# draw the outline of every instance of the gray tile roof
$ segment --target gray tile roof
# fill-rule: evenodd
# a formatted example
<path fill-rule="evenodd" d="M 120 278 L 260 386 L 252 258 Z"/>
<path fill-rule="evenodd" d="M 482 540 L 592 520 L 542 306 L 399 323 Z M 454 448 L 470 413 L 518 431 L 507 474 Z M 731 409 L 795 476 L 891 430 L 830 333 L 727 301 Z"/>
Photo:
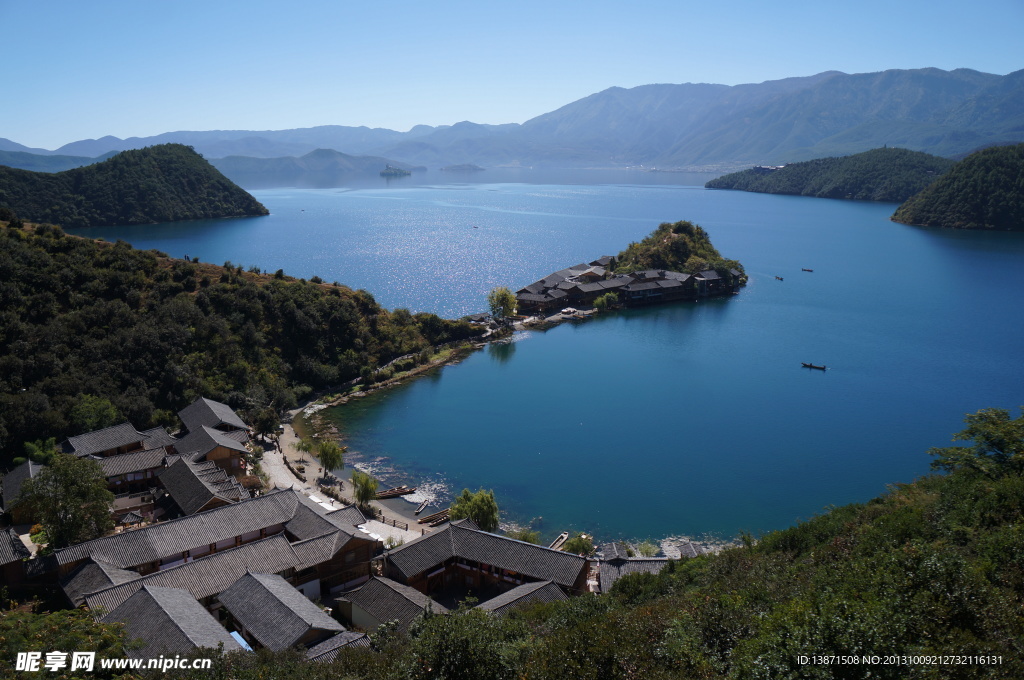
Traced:
<path fill-rule="evenodd" d="M 670 558 L 627 558 L 604 562 L 600 562 L 600 584 L 601 592 L 608 592 L 616 581 L 623 576 L 633 573 L 648 573 L 657 574 L 668 562 Z"/>
<path fill-rule="evenodd" d="M 343 596 L 381 623 L 396 620 L 400 628 L 403 632 L 429 604 L 435 613 L 446 614 L 449 610 L 414 588 L 396 582 L 390 579 L 381 577 L 373 577 L 358 589 Z"/>
<path fill-rule="evenodd" d="M 664 278 L 669 279 L 673 279 L 681 281 L 685 281 L 691 277 L 691 275 L 685 273 L 670 271 L 664 271 Z"/>
<path fill-rule="evenodd" d="M 223 425 L 237 429 L 248 429 L 248 427 L 228 405 L 201 397 L 185 408 L 178 412 L 178 416 L 190 432 L 197 430 L 202 426 L 207 426 L 213 428 Z"/>
<path fill-rule="evenodd" d="M 0 490 L 2 490 L 3 502 L 6 510 L 10 510 L 15 505 L 21 490 L 22 484 L 29 479 L 34 479 L 45 466 L 29 460 L 13 469 L 5 475 L 0 483 Z"/>
<path fill-rule="evenodd" d="M 144 576 L 134 580 L 86 595 L 85 600 L 90 609 L 102 608 L 110 612 L 145 585 L 186 589 L 197 600 L 217 595 L 227 589 L 242 576 L 249 572 L 270 573 L 279 573 L 298 564 L 298 558 L 285 537 L 279 534 L 274 536 L 220 552 L 180 565 Z"/>
<path fill-rule="evenodd" d="M 173 444 L 175 440 L 164 428 L 159 426 L 148 430 L 139 431 L 145 438 L 144 446 L 148 449 L 152 449 L 169 446 Z"/>
<path fill-rule="evenodd" d="M 295 517 L 296 511 L 302 502 L 298 493 L 291 489 L 283 489 L 208 511 L 93 540 L 56 551 L 55 556 L 59 565 L 70 564 L 91 556 L 108 562 L 122 568 L 130 568 L 156 561 L 164 557 L 279 524 L 287 523 Z M 298 536 L 298 538 L 311 538 L 312 534 Z"/>
<path fill-rule="evenodd" d="M 513 571 L 533 579 L 552 581 L 566 588 L 571 587 L 586 568 L 587 560 L 583 557 L 484 532 L 461 523 L 451 523 L 441 530 L 421 537 L 390 551 L 388 561 L 406 578 L 410 578 L 436 566 L 451 558 L 456 557 L 496 566 L 509 571 Z"/>
<path fill-rule="evenodd" d="M 329 663 L 337 657 L 340 650 L 345 647 L 370 647 L 370 642 L 367 635 L 353 631 L 344 631 L 310 648 L 307 652 L 307 660 L 317 662 Z"/>
<path fill-rule="evenodd" d="M 69 438 L 62 445 L 62 450 L 80 457 L 134 444 L 144 445 L 147 436 L 139 433 L 130 423 L 126 422 L 121 424 Z"/>
<path fill-rule="evenodd" d="M 179 458 L 175 463 L 160 472 L 158 476 L 167 491 L 184 514 L 194 514 L 217 498 L 225 503 L 233 503 L 249 497 L 248 492 L 233 478 L 212 462 L 204 462 L 194 463 L 184 458 Z"/>
<path fill-rule="evenodd" d="M 243 443 L 232 437 L 227 433 L 203 425 L 190 432 L 184 437 L 175 442 L 174 447 L 179 454 L 188 455 L 195 460 L 201 460 L 208 453 L 218 446 L 223 446 L 229 449 L 245 453 L 247 450 Z"/>
<path fill-rule="evenodd" d="M 601 257 L 591 262 L 590 264 L 596 266 L 607 267 L 611 262 L 614 258 L 611 256 L 601 256 Z"/>
<path fill-rule="evenodd" d="M 103 469 L 104 477 L 110 477 L 162 467 L 167 454 L 163 448 L 158 447 L 131 453 L 111 456 L 97 459 Z"/>
<path fill-rule="evenodd" d="M 187 592 L 179 589 L 145 586 L 101 619 L 106 623 L 115 622 L 125 623 L 126 639 L 141 639 L 145 646 L 127 652 L 128 656 L 135 658 L 155 658 L 160 655 L 187 654 L 199 648 L 216 648 L 222 644 L 224 651 L 240 650 L 241 647 L 210 613 Z"/>
<path fill-rule="evenodd" d="M 545 295 L 524 293 L 521 293 L 516 296 L 518 301 L 527 302 L 544 302 L 553 299 Z"/>
<path fill-rule="evenodd" d="M 478 605 L 477 608 L 492 612 L 497 615 L 502 616 L 514 609 L 524 607 L 537 602 L 549 602 L 568 599 L 564 591 L 557 585 L 549 581 L 540 581 L 520 585 L 500 595 Z"/>
<path fill-rule="evenodd" d="M 141 578 L 139 574 L 133 571 L 121 569 L 100 560 L 91 560 L 60 581 L 61 586 L 69 601 L 76 607 L 84 604 L 86 595 L 118 585 Z"/>
<path fill-rule="evenodd" d="M 542 280 L 521 288 L 517 293 L 540 294 L 545 290 L 545 286 Z"/>
<path fill-rule="evenodd" d="M 327 513 L 326 517 L 339 526 L 344 525 L 356 527 L 366 522 L 367 518 L 363 514 L 355 505 L 345 507 L 335 511 Z"/>
<path fill-rule="evenodd" d="M 0 531 L 0 567 L 20 560 L 29 558 L 31 553 L 20 539 L 16 532 L 11 528 Z"/>
<path fill-rule="evenodd" d="M 249 573 L 240 578 L 219 596 L 219 600 L 238 622 L 263 646 L 273 651 L 278 651 L 292 647 L 312 629 L 337 632 L 345 631 L 344 627 L 325 613 L 280 576 Z"/>
<path fill-rule="evenodd" d="M 702 278 L 706 280 L 716 280 L 720 278 L 718 274 L 715 270 L 706 270 L 700 272 L 698 278 Z"/>

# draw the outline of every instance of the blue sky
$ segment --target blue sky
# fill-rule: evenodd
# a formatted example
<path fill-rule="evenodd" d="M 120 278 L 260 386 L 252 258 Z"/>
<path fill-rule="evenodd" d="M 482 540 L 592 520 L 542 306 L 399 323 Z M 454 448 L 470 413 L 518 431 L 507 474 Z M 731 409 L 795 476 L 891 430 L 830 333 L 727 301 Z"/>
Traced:
<path fill-rule="evenodd" d="M 418 123 L 437 125 L 467 120 L 483 123 L 521 122 L 608 87 L 681 82 L 746 83 L 838 70 L 853 73 L 899 68 L 969 68 L 1001 75 L 1024 67 L 1024 0 L 929 1 L 911 0 L 863 0 L 853 3 L 734 0 L 727 2 L 657 1 L 433 2 L 394 0 L 389 2 L 182 0 L 169 3 L 112 0 L 31 2 L 0 0 L 0 24 L 4 29 L 0 85 L 5 101 L 0 110 L 0 136 L 26 145 L 51 149 L 84 138 L 145 136 L 173 130 L 278 129 L 334 124 L 406 129 Z"/>

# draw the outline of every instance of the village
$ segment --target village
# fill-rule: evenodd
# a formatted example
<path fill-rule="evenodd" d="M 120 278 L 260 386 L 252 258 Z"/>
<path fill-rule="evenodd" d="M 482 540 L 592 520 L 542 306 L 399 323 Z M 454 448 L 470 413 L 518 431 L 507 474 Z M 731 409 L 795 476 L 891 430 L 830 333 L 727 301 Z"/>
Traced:
<path fill-rule="evenodd" d="M 264 451 L 260 471 L 252 463 L 257 448 L 252 429 L 228 405 L 200 397 L 177 414 L 182 426 L 174 435 L 159 427 L 139 432 L 128 422 L 68 438 L 58 446 L 60 453 L 97 462 L 115 499 L 109 508 L 117 527 L 108 535 L 48 552 L 33 542 L 35 515 L 20 493 L 25 482 L 37 478 L 44 466 L 29 459 L 8 472 L 0 482 L 6 526 L 0 533 L 0 576 L 10 591 L 61 597 L 66 607 L 87 609 L 104 622 L 123 622 L 128 638 L 143 641 L 130 655 L 137 658 L 190 653 L 201 648 L 236 650 L 300 648 L 311 661 L 331 661 L 346 646 L 369 646 L 368 635 L 385 623 L 404 631 L 427 610 L 444 615 L 472 596 L 476 607 L 498 617 L 528 604 L 604 594 L 623 575 L 636 572 L 658 573 L 669 557 L 637 557 L 623 544 L 607 543 L 594 558 L 557 549 L 565 534 L 549 548 L 481 530 L 470 518 L 443 522 L 436 526 L 411 527 L 377 507 L 344 503 L 294 471 L 301 456 L 291 425 L 285 425 L 280 448 Z M 694 557 L 705 551 L 699 544 L 682 543 L 679 557 Z"/>

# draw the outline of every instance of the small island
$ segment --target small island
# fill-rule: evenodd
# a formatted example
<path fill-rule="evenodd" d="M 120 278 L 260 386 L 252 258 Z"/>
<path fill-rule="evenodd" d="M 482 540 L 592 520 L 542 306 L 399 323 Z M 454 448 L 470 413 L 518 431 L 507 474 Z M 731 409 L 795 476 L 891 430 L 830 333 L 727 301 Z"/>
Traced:
<path fill-rule="evenodd" d="M 485 168 L 472 164 L 458 164 L 446 166 L 441 168 L 441 171 L 445 172 L 468 173 L 483 172 Z"/>
<path fill-rule="evenodd" d="M 411 175 L 410 171 L 388 164 L 385 169 L 380 171 L 380 177 L 402 177 Z"/>
<path fill-rule="evenodd" d="M 632 243 L 617 256 L 603 256 L 591 262 L 578 264 L 556 272 L 517 291 L 516 300 L 519 313 L 544 313 L 570 306 L 595 306 L 599 309 L 614 304 L 631 307 L 731 294 L 746 283 L 747 278 L 740 262 L 724 259 L 711 243 L 706 230 L 688 221 L 674 223 L 664 223 L 641 243 Z"/>
<path fill-rule="evenodd" d="M 928 154 L 899 148 L 881 148 L 849 156 L 825 158 L 776 166 L 759 166 L 739 172 L 728 174 L 707 182 L 705 187 L 715 189 L 731 189 L 751 192 L 886 202 L 900 202 L 919 192 L 952 167 L 953 161 Z"/>
<path fill-rule="evenodd" d="M 962 229 L 1024 230 L 1024 144 L 986 148 L 968 156 L 953 166 L 950 171 L 933 184 L 901 205 L 892 217 L 892 221 L 921 226 L 933 226 Z"/>

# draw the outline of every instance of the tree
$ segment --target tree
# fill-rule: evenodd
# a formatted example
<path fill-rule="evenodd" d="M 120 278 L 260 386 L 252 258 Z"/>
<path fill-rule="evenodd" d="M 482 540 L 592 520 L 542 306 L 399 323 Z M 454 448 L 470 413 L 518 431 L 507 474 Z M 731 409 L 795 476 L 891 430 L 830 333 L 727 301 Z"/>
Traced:
<path fill-rule="evenodd" d="M 991 478 L 998 478 L 1010 472 L 1024 472 L 1024 408 L 1020 417 L 1011 419 L 1009 410 L 994 408 L 986 408 L 965 417 L 966 428 L 953 436 L 953 441 L 973 441 L 973 446 L 956 446 L 930 449 L 928 453 L 936 458 L 930 463 L 933 469 L 951 471 L 964 468 L 976 470 Z"/>
<path fill-rule="evenodd" d="M 618 303 L 618 294 L 614 292 L 609 292 L 597 297 L 594 301 L 594 307 L 601 311 L 605 311 L 608 307 Z"/>
<path fill-rule="evenodd" d="M 577 533 L 565 542 L 561 548 L 564 552 L 582 555 L 588 557 L 592 556 L 597 552 L 591 536 L 581 533 Z"/>
<path fill-rule="evenodd" d="M 329 440 L 323 440 L 317 444 L 317 455 L 324 470 L 325 476 L 335 469 L 344 467 L 344 454 L 348 447 L 341 447 L 337 442 Z"/>
<path fill-rule="evenodd" d="M 489 308 L 491 313 L 494 318 L 500 320 L 515 315 L 517 311 L 517 300 L 514 293 L 506 287 L 501 286 L 493 289 L 488 293 L 487 299 Z"/>
<path fill-rule="evenodd" d="M 368 474 L 358 470 L 353 470 L 351 478 L 354 491 L 354 498 L 358 506 L 367 507 L 371 501 L 375 498 L 378 486 L 378 481 Z"/>
<path fill-rule="evenodd" d="M 533 530 L 527 527 L 520 527 L 518 528 L 510 529 L 505 532 L 505 535 L 510 538 L 537 545 L 540 545 L 540 535 L 539 531 Z"/>
<path fill-rule="evenodd" d="M 110 506 L 114 499 L 113 494 L 108 490 L 102 468 L 98 462 L 65 454 L 56 454 L 36 478 L 28 480 L 23 484 L 20 499 L 30 504 L 45 528 L 52 548 L 61 548 L 101 536 L 113 528 Z"/>
<path fill-rule="evenodd" d="M 492 532 L 499 528 L 499 509 L 492 491 L 479 490 L 473 494 L 467 489 L 463 489 L 462 493 L 455 499 L 450 507 L 450 520 L 469 518 L 484 531 Z"/>
<path fill-rule="evenodd" d="M 636 546 L 637 552 L 643 557 L 654 557 L 658 553 L 660 549 L 658 545 L 649 540 L 645 540 Z"/>
<path fill-rule="evenodd" d="M 70 412 L 70 418 L 72 426 L 81 432 L 91 432 L 123 422 L 124 418 L 119 410 L 106 398 L 86 394 L 80 396 Z"/>

